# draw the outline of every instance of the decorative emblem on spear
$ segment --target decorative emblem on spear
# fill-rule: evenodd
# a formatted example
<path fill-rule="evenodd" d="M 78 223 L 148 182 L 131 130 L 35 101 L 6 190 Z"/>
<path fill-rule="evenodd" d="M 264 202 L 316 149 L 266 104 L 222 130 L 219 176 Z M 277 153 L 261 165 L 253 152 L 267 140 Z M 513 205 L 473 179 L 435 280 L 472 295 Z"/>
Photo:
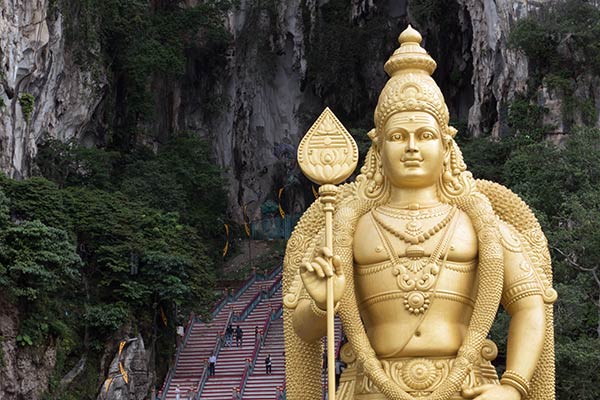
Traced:
<path fill-rule="evenodd" d="M 312 181 L 320 185 L 319 192 L 319 198 L 324 207 L 325 215 L 325 224 L 326 246 L 333 251 L 333 226 L 332 221 L 338 189 L 336 185 L 347 179 L 356 168 L 358 161 L 358 148 L 353 138 L 329 108 L 326 108 L 311 127 L 300 143 L 298 150 L 298 162 L 304 174 Z M 334 339 L 333 276 L 328 276 L 327 281 L 327 349 L 328 375 L 328 399 L 335 399 L 335 364 Z M 329 256 L 327 260 L 331 269 L 333 270 L 332 260 Z"/>

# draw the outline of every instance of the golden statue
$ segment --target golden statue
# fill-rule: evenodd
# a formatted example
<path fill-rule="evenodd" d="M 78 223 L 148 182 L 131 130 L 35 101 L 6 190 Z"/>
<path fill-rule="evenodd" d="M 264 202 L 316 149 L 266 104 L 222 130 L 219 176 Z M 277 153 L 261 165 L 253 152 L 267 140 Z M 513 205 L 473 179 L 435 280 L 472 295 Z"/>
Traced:
<path fill-rule="evenodd" d="M 519 197 L 501 185 L 471 178 L 454 138 L 457 130 L 448 125 L 450 117 L 441 92 L 431 76 L 437 64 L 420 45 L 422 36 L 409 26 L 399 37 L 400 46 L 384 66 L 390 78 L 382 91 L 374 115 L 375 128 L 368 133 L 373 142 L 356 182 L 333 186 L 348 176 L 338 172 L 352 164 L 356 152 L 345 140 L 344 132 L 335 137 L 331 132 L 344 129 L 330 112 L 313 127 L 299 148 L 300 163 L 315 175 L 330 174 L 315 181 L 327 184 L 319 199 L 304 213 L 289 241 L 284 262 L 284 309 L 287 397 L 291 400 L 322 399 L 322 338 L 325 334 L 329 284 L 329 308 L 341 318 L 348 343 L 340 352 L 349 367 L 342 373 L 336 399 L 401 399 L 554 400 L 553 303 L 557 296 L 551 285 L 551 268 L 547 242 L 533 213 Z M 491 361 L 497 356 L 496 345 L 486 338 L 500 303 L 511 317 L 505 372 L 499 380 Z M 326 222 L 333 226 L 333 239 L 326 239 Z"/>

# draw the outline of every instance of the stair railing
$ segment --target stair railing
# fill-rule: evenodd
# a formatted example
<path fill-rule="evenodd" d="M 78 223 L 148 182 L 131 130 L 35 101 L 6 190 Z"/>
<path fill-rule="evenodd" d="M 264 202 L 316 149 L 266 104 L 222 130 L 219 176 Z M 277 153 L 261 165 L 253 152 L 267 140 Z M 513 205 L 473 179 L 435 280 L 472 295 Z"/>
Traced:
<path fill-rule="evenodd" d="M 276 266 L 265 276 L 266 280 L 270 280 L 275 278 L 277 275 L 281 273 L 283 266 L 283 264 L 280 264 Z"/>
<path fill-rule="evenodd" d="M 236 318 L 236 320 L 245 320 L 245 319 L 256 307 L 260 302 L 262 300 L 262 296 L 263 292 L 261 288 L 254 296 Z"/>
<path fill-rule="evenodd" d="M 248 379 L 250 375 L 254 370 L 258 356 L 259 350 L 261 349 L 271 322 L 271 318 L 273 314 L 273 310 L 271 309 L 268 316 L 263 324 L 263 334 L 260 340 L 255 341 L 254 349 L 251 358 L 247 358 L 247 363 L 245 367 L 238 388 L 242 398 L 243 396 Z"/>
<path fill-rule="evenodd" d="M 257 277 L 256 273 L 253 273 L 250 277 L 246 279 L 239 289 L 231 296 L 230 301 L 237 301 L 242 294 L 256 281 Z"/>
<path fill-rule="evenodd" d="M 276 291 L 281 287 L 282 281 L 281 276 L 277 278 L 269 288 L 267 291 L 266 296 L 266 297 L 271 298 Z"/>
<path fill-rule="evenodd" d="M 286 398 L 286 385 L 285 380 L 283 386 L 278 386 L 276 389 L 276 393 L 275 400 L 285 400 Z"/>
<path fill-rule="evenodd" d="M 211 320 L 215 318 L 217 315 L 228 302 L 229 295 L 225 292 L 224 296 L 219 299 L 215 304 L 211 310 L 210 315 L 211 313 Z"/>
<path fill-rule="evenodd" d="M 175 374 L 180 356 L 181 352 L 185 348 L 193 327 L 196 322 L 196 318 L 191 314 L 187 326 L 187 330 L 182 341 L 177 349 L 174 364 L 169 370 L 166 381 L 165 380 L 160 398 L 161 400 L 165 399 L 167 394 L 174 374 Z"/>
<path fill-rule="evenodd" d="M 224 336 L 226 330 L 232 320 L 233 313 L 234 312 L 230 311 L 228 317 L 224 326 L 221 332 L 217 334 L 217 339 L 212 353 L 217 357 L 219 353 L 222 345 L 222 339 Z M 208 369 L 205 365 L 202 375 L 198 383 L 195 394 L 194 399 L 199 400 L 202 392 L 206 383 L 208 376 Z"/>
<path fill-rule="evenodd" d="M 272 315 L 272 321 L 277 319 L 281 318 L 283 312 L 283 308 L 281 303 L 278 308 Z"/>

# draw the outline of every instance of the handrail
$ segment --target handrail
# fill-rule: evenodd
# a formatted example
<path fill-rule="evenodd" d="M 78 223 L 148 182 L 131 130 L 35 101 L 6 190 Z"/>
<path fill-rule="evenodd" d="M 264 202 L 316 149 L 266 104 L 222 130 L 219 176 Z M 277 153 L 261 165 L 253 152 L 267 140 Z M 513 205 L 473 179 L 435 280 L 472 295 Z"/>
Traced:
<path fill-rule="evenodd" d="M 263 344 L 266 336 L 267 330 L 269 329 L 273 312 L 272 308 L 263 325 L 263 334 L 261 340 L 255 341 L 254 349 L 251 358 L 248 359 L 249 361 L 247 365 L 245 366 L 244 371 L 240 380 L 239 389 L 240 394 L 243 396 L 248 378 L 249 374 L 252 373 L 255 367 L 259 351 Z"/>
<path fill-rule="evenodd" d="M 242 294 L 255 282 L 257 277 L 255 272 L 248 278 L 247 278 L 237 291 L 231 296 L 231 301 L 237 301 Z"/>
<path fill-rule="evenodd" d="M 271 324 L 273 313 L 273 309 L 271 308 L 268 316 L 263 324 L 261 337 L 260 341 L 260 345 L 261 349 L 264 344 L 265 339 Z"/>
<path fill-rule="evenodd" d="M 217 315 L 228 302 L 228 294 L 224 294 L 215 304 L 212 308 L 210 312 L 211 316 L 211 320 L 215 318 Z"/>
<path fill-rule="evenodd" d="M 284 305 L 280 304 L 277 310 L 273 313 L 272 320 L 273 320 L 277 319 L 281 317 L 283 312 L 283 306 Z"/>
<path fill-rule="evenodd" d="M 189 336 L 191 335 L 192 329 L 197 319 L 191 314 L 186 328 L 187 330 L 185 333 L 184 338 L 180 344 L 177 350 L 174 364 L 172 368 L 170 368 L 165 382 L 163 385 L 161 396 L 160 395 L 161 400 L 165 400 L 167 394 L 174 374 L 177 368 L 178 363 L 181 352 L 185 347 L 187 343 Z"/>
<path fill-rule="evenodd" d="M 339 353 L 343 345 L 344 332 L 343 327 L 342 325 L 340 328 L 340 338 L 338 342 L 337 344 L 336 342 L 336 352 L 335 350 L 336 360 L 339 356 Z"/>
<path fill-rule="evenodd" d="M 266 276 L 266 280 L 270 280 L 274 278 L 282 271 L 283 265 L 284 264 L 277 264 Z"/>
<path fill-rule="evenodd" d="M 221 332 L 217 337 L 219 338 L 216 342 L 215 346 L 214 346 L 212 354 L 216 356 L 219 354 L 221 348 L 222 342 L 220 339 L 224 334 L 231 321 L 233 315 L 233 311 L 230 311 L 227 319 Z M 208 371 L 205 365 L 200 381 L 199 381 L 196 389 L 196 393 L 194 397 L 195 400 L 199 400 L 202 392 L 206 383 L 208 376 Z"/>
<path fill-rule="evenodd" d="M 256 307 L 260 302 L 262 299 L 262 290 L 259 290 L 248 303 L 243 310 L 239 313 L 238 320 L 244 320 Z"/>
<path fill-rule="evenodd" d="M 277 387 L 276 389 L 276 393 L 275 400 L 282 400 L 286 398 L 286 381 L 284 380 L 283 386 Z"/>
<path fill-rule="evenodd" d="M 274 293 L 278 290 L 282 283 L 282 281 L 281 276 L 277 278 L 269 288 L 267 291 L 267 297 L 272 297 Z"/>

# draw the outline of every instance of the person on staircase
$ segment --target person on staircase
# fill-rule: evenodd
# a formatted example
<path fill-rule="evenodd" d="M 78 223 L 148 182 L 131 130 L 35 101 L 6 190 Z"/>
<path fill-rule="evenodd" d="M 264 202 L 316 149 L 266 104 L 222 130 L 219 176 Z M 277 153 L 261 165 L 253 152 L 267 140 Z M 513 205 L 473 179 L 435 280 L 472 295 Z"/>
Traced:
<path fill-rule="evenodd" d="M 235 331 L 236 335 L 236 347 L 242 347 L 243 345 L 243 331 L 239 325 L 238 324 Z"/>
<path fill-rule="evenodd" d="M 225 333 L 225 346 L 230 347 L 231 347 L 233 338 L 233 333 L 234 331 L 232 325 L 228 325 L 228 326 Z"/>
<path fill-rule="evenodd" d="M 217 360 L 216 355 L 215 356 L 214 354 L 209 357 L 209 376 L 215 376 L 215 372 L 216 360 Z"/>
<path fill-rule="evenodd" d="M 268 355 L 265 359 L 265 363 L 266 373 L 267 375 L 271 375 L 272 373 L 272 363 L 271 356 L 269 353 Z"/>

